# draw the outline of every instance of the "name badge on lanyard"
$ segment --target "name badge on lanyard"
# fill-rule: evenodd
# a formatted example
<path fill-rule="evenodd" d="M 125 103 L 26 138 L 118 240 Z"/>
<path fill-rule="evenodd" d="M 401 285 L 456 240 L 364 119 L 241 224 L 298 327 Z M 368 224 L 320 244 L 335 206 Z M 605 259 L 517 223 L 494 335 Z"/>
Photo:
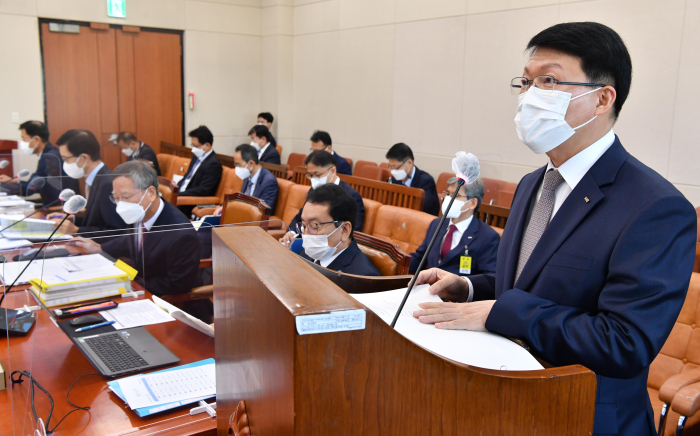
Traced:
<path fill-rule="evenodd" d="M 464 255 L 460 257 L 460 261 L 459 272 L 461 274 L 471 274 L 472 264 L 472 257 L 468 255 L 468 246 L 465 246 L 465 251 Z"/>

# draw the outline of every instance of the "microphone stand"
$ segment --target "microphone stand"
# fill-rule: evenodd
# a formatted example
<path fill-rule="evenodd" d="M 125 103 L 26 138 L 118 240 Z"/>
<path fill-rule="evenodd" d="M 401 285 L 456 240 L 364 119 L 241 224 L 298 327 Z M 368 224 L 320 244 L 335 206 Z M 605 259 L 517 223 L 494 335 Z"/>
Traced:
<path fill-rule="evenodd" d="M 414 286 L 420 272 L 423 268 L 427 260 L 428 254 L 431 250 L 443 225 L 449 211 L 460 189 L 465 183 L 464 179 L 459 178 L 457 187 L 448 205 L 447 209 L 443 215 L 422 259 L 410 283 L 390 326 L 394 328 L 408 298 Z"/>
<path fill-rule="evenodd" d="M 45 210 L 49 207 L 62 200 L 58 199 L 53 202 L 47 205 L 42 207 L 30 214 L 17 221 L 2 229 L 0 229 L 0 233 L 10 228 L 43 210 Z"/>
<path fill-rule="evenodd" d="M 43 244 L 39 249 L 29 261 L 25 267 L 15 279 L 11 285 L 4 291 L 2 297 L 0 297 L 0 306 L 1 306 L 6 294 L 12 289 L 22 275 L 36 258 L 49 243 L 52 242 L 52 238 L 59 228 L 63 224 L 70 214 L 66 214 L 63 219 L 56 227 L 49 237 L 47 241 L 43 243 Z"/>

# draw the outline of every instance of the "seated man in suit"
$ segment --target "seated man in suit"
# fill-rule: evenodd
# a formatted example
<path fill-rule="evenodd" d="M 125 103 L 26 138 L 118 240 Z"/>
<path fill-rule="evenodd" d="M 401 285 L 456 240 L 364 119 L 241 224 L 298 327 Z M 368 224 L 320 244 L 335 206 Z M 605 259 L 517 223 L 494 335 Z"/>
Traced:
<path fill-rule="evenodd" d="M 270 216 L 274 213 L 278 195 L 278 184 L 277 179 L 271 172 L 260 165 L 258 159 L 258 153 L 255 148 L 247 144 L 240 144 L 235 150 L 234 157 L 235 173 L 243 182 L 241 193 L 264 200 L 270 208 Z"/>
<path fill-rule="evenodd" d="M 87 202 L 84 213 L 73 215 L 73 222 L 67 220 L 59 227 L 59 232 L 70 234 L 78 233 L 84 236 L 89 232 L 100 232 L 120 230 L 126 228 L 126 224 L 118 214 L 114 205 L 109 199 L 112 189 L 112 173 L 101 160 L 100 145 L 96 137 L 88 130 L 70 130 L 60 137 L 57 143 L 63 162 L 63 168 L 69 177 L 76 179 L 85 178 L 85 195 Z M 58 223 L 64 214 L 53 214 L 48 217 Z M 90 235 L 93 236 L 104 235 L 104 233 Z"/>
<path fill-rule="evenodd" d="M 62 168 L 62 162 L 58 148 L 49 142 L 49 130 L 45 123 L 38 121 L 26 121 L 20 125 L 20 135 L 19 150 L 25 154 L 39 156 L 37 168 L 28 181 L 23 182 L 5 175 L 0 175 L 0 183 L 19 183 L 18 189 L 14 191 L 21 195 L 31 195 L 38 191 L 41 195 L 43 204 L 47 205 L 57 201 L 60 192 L 64 189 L 72 189 L 77 193 L 81 192 L 78 180 L 68 177 Z M 5 189 L 12 193 L 12 189 Z"/>
<path fill-rule="evenodd" d="M 274 119 L 273 115 L 268 112 L 263 112 L 258 114 L 257 121 L 258 119 L 258 125 L 262 125 L 266 127 L 270 133 L 270 145 L 274 148 L 277 146 L 276 141 L 272 133 L 272 126 Z"/>
<path fill-rule="evenodd" d="M 179 196 L 194 196 L 203 197 L 215 195 L 222 176 L 223 170 L 222 165 L 213 149 L 213 144 L 214 138 L 212 133 L 207 127 L 203 125 L 189 132 L 193 155 L 186 174 L 179 184 Z M 179 206 L 179 208 L 185 215 L 189 217 L 194 206 Z"/>
<path fill-rule="evenodd" d="M 462 186 L 447 215 L 449 221 L 444 224 L 429 254 L 424 269 L 435 267 L 461 276 L 488 273 L 495 273 L 498 244 L 500 240 L 498 233 L 475 216 L 483 199 L 484 193 L 484 185 L 481 178 L 470 184 Z M 421 260 L 426 253 L 427 248 L 441 218 L 436 218 L 430 225 L 425 238 L 423 242 L 411 256 L 410 273 L 415 273 Z M 457 186 L 458 179 L 454 177 L 448 180 L 448 187 L 442 205 L 442 210 L 444 214 Z"/>
<path fill-rule="evenodd" d="M 265 162 L 280 165 L 281 161 L 280 155 L 275 146 L 271 144 L 272 136 L 269 130 L 263 125 L 255 125 L 248 133 L 251 139 L 250 145 L 256 148 L 258 152 L 258 158 L 260 162 Z"/>
<path fill-rule="evenodd" d="M 127 157 L 126 161 L 128 162 L 137 159 L 146 161 L 151 163 L 158 176 L 160 176 L 161 172 L 155 151 L 150 146 L 138 140 L 134 133 L 125 131 L 119 133 L 115 141 L 115 145 L 119 147 L 122 153 Z"/>
<path fill-rule="evenodd" d="M 340 180 L 336 173 L 336 158 L 327 151 L 320 150 L 313 152 L 307 156 L 305 163 L 308 171 L 306 176 L 311 182 L 313 190 L 325 184 L 333 184 L 342 187 L 355 201 L 357 210 L 354 231 L 361 231 L 364 223 L 365 210 L 362 198 L 351 186 Z M 293 239 L 297 238 L 300 235 L 295 231 L 298 223 L 301 222 L 303 207 L 289 225 L 289 231 L 279 240 L 289 247 Z"/>
<path fill-rule="evenodd" d="M 331 136 L 326 132 L 317 130 L 312 135 L 310 139 L 311 141 L 311 145 L 310 152 L 323 150 L 328 152 L 334 156 L 337 162 L 336 169 L 337 167 L 337 174 L 352 175 L 352 171 L 351 166 L 348 161 L 339 155 L 333 150 Z"/>
<path fill-rule="evenodd" d="M 97 253 L 103 251 L 113 257 L 130 259 L 133 267 L 139 272 L 136 281 L 149 291 L 156 295 L 171 295 L 184 294 L 199 285 L 199 242 L 197 234 L 187 217 L 174 206 L 160 198 L 158 194 L 158 180 L 154 169 L 146 162 L 137 160 L 119 165 L 113 172 L 113 192 L 108 194 L 108 201 L 114 202 L 116 210 L 122 218 L 132 229 L 130 234 L 104 242 L 80 238 L 71 243 L 84 249 L 89 253 Z M 199 301 L 186 303 L 185 311 L 202 318 L 199 306 L 203 306 L 203 312 L 207 313 L 207 304 Z"/>
<path fill-rule="evenodd" d="M 297 232 L 301 234 L 303 239 L 303 249 L 298 253 L 302 257 L 326 268 L 345 273 L 367 276 L 380 276 L 379 272 L 369 259 L 359 248 L 353 237 L 357 213 L 355 200 L 341 187 L 334 184 L 325 184 L 309 191 L 302 213 L 301 221 L 297 226 Z"/>
<path fill-rule="evenodd" d="M 647 388 L 649 368 L 673 329 L 685 299 L 693 267 L 697 237 L 696 214 L 691 204 L 672 184 L 627 152 L 612 128 L 629 93 L 632 77 L 632 61 L 623 40 L 613 29 L 595 22 L 568 22 L 555 25 L 535 35 L 525 47 L 529 56 L 521 76 L 511 80 L 511 88 L 518 103 L 514 122 L 520 141 L 534 153 L 547 155 L 549 163 L 522 178 L 516 189 L 505 230 L 499 244 L 496 273 L 461 278 L 436 268 L 421 272 L 415 284 L 430 283 L 430 292 L 453 303 L 424 303 L 413 313 L 423 323 L 437 323 L 436 328 L 487 331 L 524 340 L 533 355 L 554 366 L 582 365 L 594 372 L 597 380 L 592 434 L 601 435 L 656 436 L 655 419 Z"/>
<path fill-rule="evenodd" d="M 425 193 L 424 202 L 424 212 L 437 216 L 439 212 L 440 205 L 437 193 L 435 181 L 431 175 L 417 168 L 414 164 L 414 157 L 412 151 L 409 146 L 403 143 L 397 143 L 389 149 L 386 155 L 388 162 L 388 166 L 391 171 L 392 176 L 388 183 L 399 184 L 410 187 L 423 189 Z"/>

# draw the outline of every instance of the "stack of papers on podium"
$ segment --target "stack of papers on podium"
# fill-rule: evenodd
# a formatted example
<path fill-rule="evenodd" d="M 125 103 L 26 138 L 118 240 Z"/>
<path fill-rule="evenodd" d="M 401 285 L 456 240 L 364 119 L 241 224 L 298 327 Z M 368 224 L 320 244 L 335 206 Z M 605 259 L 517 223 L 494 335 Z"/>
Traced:
<path fill-rule="evenodd" d="M 215 376 L 214 359 L 210 358 L 197 362 L 144 375 L 138 375 L 107 382 L 110 389 L 141 417 L 149 415 L 215 397 Z"/>
<path fill-rule="evenodd" d="M 176 320 L 167 313 L 160 309 L 150 300 L 145 299 L 130 302 L 120 303 L 118 307 L 110 310 L 101 312 L 101 315 L 108 321 L 115 321 L 114 328 L 118 330 L 168 322 Z"/>
<path fill-rule="evenodd" d="M 449 359 L 469 365 L 498 370 L 538 370 L 544 367 L 525 349 L 504 337 L 493 333 L 438 329 L 432 324 L 423 324 L 411 314 L 420 308 L 418 304 L 426 302 L 442 302 L 439 297 L 428 292 L 429 285 L 415 286 L 410 294 L 395 326 L 396 331 L 422 348 Z M 406 288 L 391 291 L 363 294 L 349 294 L 366 306 L 388 324 L 390 324 L 405 294 Z"/>

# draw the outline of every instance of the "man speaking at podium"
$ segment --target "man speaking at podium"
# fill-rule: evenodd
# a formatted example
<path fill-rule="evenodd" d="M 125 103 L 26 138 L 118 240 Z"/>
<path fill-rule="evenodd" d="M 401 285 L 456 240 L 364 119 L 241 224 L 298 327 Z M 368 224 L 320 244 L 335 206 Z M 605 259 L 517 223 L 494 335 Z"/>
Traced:
<path fill-rule="evenodd" d="M 507 224 L 500 242 L 496 273 L 461 278 L 436 268 L 421 273 L 416 284 L 431 283 L 430 291 L 453 303 L 425 303 L 413 314 L 426 323 L 435 323 L 438 328 L 490 331 L 524 340 L 534 355 L 555 366 L 582 364 L 597 374 L 597 391 L 593 434 L 656 435 L 653 412 L 646 388 L 649 365 L 661 349 L 683 305 L 693 265 L 696 236 L 696 216 L 690 203 L 667 181 L 629 154 L 611 130 L 629 93 L 632 73 L 631 58 L 620 36 L 610 28 L 593 22 L 557 24 L 534 36 L 527 47 L 531 54 L 521 77 L 514 78 L 510 87 L 519 98 L 515 121 L 518 138 L 535 153 L 546 153 L 550 163 L 521 179 L 515 194 Z"/>

